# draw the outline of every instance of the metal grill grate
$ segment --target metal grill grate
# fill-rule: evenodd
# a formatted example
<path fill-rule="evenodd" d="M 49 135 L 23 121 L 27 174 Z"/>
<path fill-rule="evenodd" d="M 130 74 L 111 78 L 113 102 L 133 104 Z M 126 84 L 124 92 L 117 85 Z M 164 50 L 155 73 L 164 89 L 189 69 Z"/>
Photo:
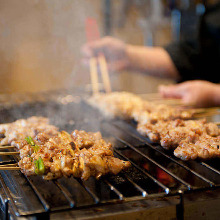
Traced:
<path fill-rule="evenodd" d="M 52 102 L 38 102 L 30 104 L 18 105 L 14 105 L 7 109 L 1 108 L 0 123 L 12 121 L 18 118 L 27 117 L 34 115 L 42 115 L 50 118 L 54 124 L 65 130 L 70 131 L 77 129 L 83 129 L 87 131 L 95 131 L 100 130 L 105 138 L 111 140 L 115 148 L 115 156 L 131 162 L 132 166 L 129 170 L 121 172 L 118 176 L 107 176 L 103 177 L 99 180 L 92 178 L 84 182 L 80 180 L 72 178 L 67 179 L 63 178 L 53 181 L 45 181 L 39 176 L 26 177 L 19 171 L 2 171 L 0 177 L 1 188 L 7 199 L 5 205 L 9 200 L 10 208 L 10 212 L 18 216 L 46 215 L 49 213 L 71 210 L 77 210 L 89 208 L 97 208 L 103 205 L 118 204 L 134 201 L 139 201 L 151 198 L 164 198 L 172 196 L 178 196 L 177 216 L 183 216 L 183 210 L 181 196 L 184 193 L 201 190 L 218 188 L 220 184 L 220 165 L 219 161 L 202 162 L 196 161 L 184 162 L 174 157 L 171 152 L 163 150 L 159 145 L 151 143 L 148 139 L 143 137 L 136 131 L 134 122 L 127 122 L 118 120 L 109 122 L 103 121 L 101 116 L 94 110 L 89 107 L 84 102 L 72 101 L 64 104 L 60 101 Z M 10 156 L 1 156 L 1 163 L 11 163 L 17 159 Z"/>

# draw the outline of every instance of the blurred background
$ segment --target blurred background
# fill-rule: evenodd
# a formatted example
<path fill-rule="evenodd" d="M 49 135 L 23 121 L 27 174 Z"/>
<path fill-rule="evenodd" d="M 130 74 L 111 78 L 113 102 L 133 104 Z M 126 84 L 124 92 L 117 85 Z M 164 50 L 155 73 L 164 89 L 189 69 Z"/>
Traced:
<path fill-rule="evenodd" d="M 35 92 L 67 88 L 88 86 L 90 82 L 90 77 L 89 70 L 80 63 L 81 57 L 80 48 L 86 42 L 85 29 L 85 22 L 86 18 L 91 17 L 95 18 L 98 23 L 101 36 L 111 35 L 131 44 L 139 45 L 158 46 L 163 46 L 173 41 L 177 41 L 182 38 L 191 37 L 195 34 L 195 28 L 199 20 L 199 16 L 205 12 L 205 6 L 217 2 L 213 0 L 208 1 L 190 0 L 94 0 L 90 1 L 82 0 L 14 0 L 0 0 L 0 93 L 12 93 Z M 156 92 L 158 84 L 165 84 L 172 83 L 172 81 L 147 76 L 140 73 L 121 72 L 111 74 L 111 80 L 114 90 L 123 90 L 140 93 Z"/>

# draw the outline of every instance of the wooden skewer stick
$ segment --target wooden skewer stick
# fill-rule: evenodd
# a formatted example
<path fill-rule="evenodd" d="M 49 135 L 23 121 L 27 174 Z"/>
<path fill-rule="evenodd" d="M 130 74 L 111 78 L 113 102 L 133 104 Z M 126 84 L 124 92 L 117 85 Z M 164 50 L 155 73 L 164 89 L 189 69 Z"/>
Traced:
<path fill-rule="evenodd" d="M 218 115 L 220 113 L 214 112 L 208 112 L 206 113 L 196 114 L 192 117 L 197 118 L 206 117 Z"/>
<path fill-rule="evenodd" d="M 98 76 L 97 65 L 97 61 L 95 57 L 91 57 L 93 58 L 90 58 L 90 68 L 91 82 L 92 86 L 93 94 L 95 94 L 99 93 Z"/>
<path fill-rule="evenodd" d="M 108 69 L 105 57 L 103 56 L 105 55 L 99 55 L 98 59 L 99 61 L 100 68 L 102 76 L 102 81 L 103 79 L 104 86 L 106 93 L 110 93 L 112 91 L 110 81 L 108 70 Z"/>
<path fill-rule="evenodd" d="M 200 109 L 195 109 L 195 114 L 200 114 L 209 113 L 213 112 L 211 113 L 217 113 L 215 114 L 219 113 L 219 108 L 198 108 Z"/>
<path fill-rule="evenodd" d="M 11 166 L 15 167 L 18 166 L 18 163 L 13 163 L 11 164 L 4 164 L 0 165 L 0 167 L 4 167 Z"/>
<path fill-rule="evenodd" d="M 152 100 L 152 102 L 159 104 L 169 104 L 182 105 L 183 104 L 181 100 L 179 99 L 159 99 L 161 100 L 157 99 L 159 100 Z"/>
<path fill-rule="evenodd" d="M 16 148 L 13 146 L 1 146 L 0 144 L 0 149 L 5 149 Z"/>
<path fill-rule="evenodd" d="M 20 170 L 20 167 L 14 166 L 15 167 L 11 166 L 0 166 L 0 170 Z"/>
<path fill-rule="evenodd" d="M 161 97 L 160 93 L 147 93 L 143 94 L 138 94 L 143 98 L 161 98 Z"/>
<path fill-rule="evenodd" d="M 0 152 L 0 155 L 15 155 L 20 154 L 20 152 Z"/>

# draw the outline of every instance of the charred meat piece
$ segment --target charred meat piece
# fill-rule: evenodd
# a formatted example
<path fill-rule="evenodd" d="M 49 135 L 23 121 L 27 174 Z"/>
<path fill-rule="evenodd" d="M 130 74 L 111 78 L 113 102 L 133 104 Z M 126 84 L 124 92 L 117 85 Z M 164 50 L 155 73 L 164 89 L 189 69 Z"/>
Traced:
<path fill-rule="evenodd" d="M 10 144 L 16 147 L 17 147 L 17 145 L 21 146 L 22 145 L 16 143 L 16 141 L 22 142 L 27 136 L 35 137 L 37 134 L 42 132 L 46 133 L 51 136 L 59 134 L 58 133 L 58 128 L 54 126 L 49 124 L 49 120 L 47 118 L 34 116 L 26 119 L 20 119 L 14 122 L 6 124 L 1 124 L 0 127 L 0 134 L 5 138 L 2 138 L 0 144 L 3 145 L 10 145 Z"/>

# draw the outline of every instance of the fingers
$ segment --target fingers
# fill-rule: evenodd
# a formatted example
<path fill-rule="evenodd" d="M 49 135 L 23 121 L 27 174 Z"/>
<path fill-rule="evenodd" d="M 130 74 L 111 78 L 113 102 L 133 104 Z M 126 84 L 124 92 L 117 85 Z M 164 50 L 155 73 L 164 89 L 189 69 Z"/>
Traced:
<path fill-rule="evenodd" d="M 93 56 L 93 52 L 91 46 L 89 44 L 85 44 L 81 49 L 81 53 L 85 58 L 89 58 Z"/>
<path fill-rule="evenodd" d="M 162 97 L 167 98 L 182 98 L 183 94 L 183 92 L 179 87 L 178 85 L 167 85 L 169 86 L 164 85 L 160 85 L 158 89 L 160 94 L 161 94 Z"/>
<path fill-rule="evenodd" d="M 110 49 L 112 44 L 115 40 L 114 38 L 110 37 L 105 37 L 101 39 L 96 41 L 85 44 L 81 49 L 81 52 L 83 56 L 87 58 L 91 58 L 93 56 L 97 56 L 101 53 L 105 55 L 105 52 Z"/>
<path fill-rule="evenodd" d="M 112 62 L 108 62 L 107 65 L 108 66 L 108 70 L 113 71 L 118 71 L 122 70 L 126 68 L 128 64 L 126 62 L 122 61 L 119 60 L 119 61 Z M 90 63 L 90 59 L 88 58 L 84 58 L 80 60 L 82 61 L 81 62 L 84 66 L 89 67 Z"/>

